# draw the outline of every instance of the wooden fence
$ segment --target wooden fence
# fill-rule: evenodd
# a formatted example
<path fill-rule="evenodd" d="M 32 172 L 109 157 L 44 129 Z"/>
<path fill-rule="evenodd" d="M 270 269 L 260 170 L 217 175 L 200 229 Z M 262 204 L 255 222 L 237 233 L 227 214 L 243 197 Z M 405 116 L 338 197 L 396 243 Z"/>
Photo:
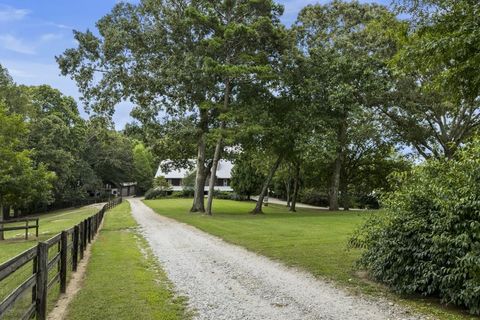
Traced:
<path fill-rule="evenodd" d="M 25 230 L 25 239 L 28 240 L 29 229 L 36 229 L 36 237 L 38 237 L 39 223 L 39 218 L 20 218 L 18 219 L 11 219 L 4 221 L 0 221 L 0 232 L 20 230 Z M 18 224 L 20 223 L 25 223 L 25 225 L 21 226 L 15 225 L 17 226 L 7 226 L 13 224 Z M 35 222 L 35 225 L 28 224 L 31 222 Z M 0 236 L 0 240 L 4 240 L 2 239 L 1 238 L 1 234 Z"/>
<path fill-rule="evenodd" d="M 37 320 L 45 320 L 47 315 L 47 295 L 50 288 L 56 283 L 60 282 L 60 292 L 65 294 L 67 283 L 67 272 L 69 268 L 75 273 L 79 260 L 83 259 L 85 249 L 95 236 L 104 217 L 106 211 L 114 207 L 122 202 L 122 198 L 117 198 L 107 203 L 98 213 L 81 222 L 75 226 L 56 235 L 45 242 L 41 242 L 36 246 L 27 250 L 21 254 L 0 265 L 0 287 L 2 281 L 6 279 L 28 263 L 33 261 L 33 270 L 32 274 L 7 296 L 0 304 L 0 320 L 6 314 L 25 293 L 31 292 L 31 304 L 22 313 L 19 319 L 31 319 L 35 316 Z M 56 245 L 56 249 L 53 254 L 49 254 L 50 248 L 55 248 Z M 71 259 L 67 259 L 70 252 Z M 52 270 L 54 274 L 49 276 Z"/>

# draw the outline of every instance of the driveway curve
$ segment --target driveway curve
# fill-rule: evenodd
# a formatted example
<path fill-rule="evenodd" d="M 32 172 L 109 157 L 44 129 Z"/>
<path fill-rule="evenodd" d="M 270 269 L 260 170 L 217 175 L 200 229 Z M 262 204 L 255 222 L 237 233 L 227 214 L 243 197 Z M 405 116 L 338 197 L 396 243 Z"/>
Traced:
<path fill-rule="evenodd" d="M 131 205 L 133 215 L 139 224 L 143 233 L 179 295 L 187 296 L 189 308 L 195 313 L 194 319 L 237 320 L 280 320 L 335 319 L 341 320 L 354 319 L 364 320 L 369 319 L 379 320 L 392 319 L 423 319 L 387 301 L 354 296 L 326 282 L 315 278 L 309 274 L 285 266 L 277 262 L 251 252 L 241 247 L 227 243 L 222 240 L 190 226 L 159 215 L 138 199 L 128 199 Z"/>

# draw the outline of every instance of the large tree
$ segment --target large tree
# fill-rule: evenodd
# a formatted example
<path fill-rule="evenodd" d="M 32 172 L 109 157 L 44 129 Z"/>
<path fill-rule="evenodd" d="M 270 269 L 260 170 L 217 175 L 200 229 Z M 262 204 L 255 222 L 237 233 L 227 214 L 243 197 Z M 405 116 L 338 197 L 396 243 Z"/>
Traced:
<path fill-rule="evenodd" d="M 65 96 L 61 92 L 46 85 L 35 87 L 24 87 L 25 92 L 27 92 L 32 108 L 30 119 L 30 130 L 28 136 L 28 147 L 34 151 L 33 158 L 36 163 L 44 163 L 50 171 L 56 172 L 57 178 L 54 185 L 54 198 L 57 205 L 72 205 L 79 202 L 87 196 L 87 191 L 94 191 L 101 185 L 96 176 L 84 158 L 83 153 L 87 143 L 84 138 L 86 131 L 86 122 L 80 116 L 77 105 L 73 98 Z"/>
<path fill-rule="evenodd" d="M 204 211 L 203 187 L 208 173 L 206 150 L 208 132 L 213 126 L 220 129 L 214 161 L 218 161 L 222 148 L 222 130 L 226 125 L 225 119 L 219 116 L 229 108 L 234 95 L 234 79 L 249 78 L 260 72 L 266 72 L 265 67 L 271 58 L 272 45 L 277 39 L 275 34 L 280 25 L 278 17 L 282 9 L 270 0 L 252 1 L 199 1 L 143 0 L 137 5 L 122 3 L 115 6 L 112 11 L 97 23 L 99 32 L 98 36 L 89 31 L 84 33 L 76 32 L 75 37 L 79 44 L 78 48 L 67 50 L 63 56 L 57 58 L 63 73 L 71 75 L 76 80 L 86 102 L 98 112 L 112 113 L 115 105 L 122 100 L 129 100 L 137 106 L 136 114 L 145 119 L 156 118 L 160 109 L 176 116 L 188 112 L 197 115 L 197 163 L 196 192 L 192 211 Z"/>
<path fill-rule="evenodd" d="M 336 136 L 336 148 L 329 193 L 331 210 L 339 210 L 339 191 L 342 167 L 345 160 L 347 143 L 347 132 L 351 124 L 352 114 L 375 103 L 373 98 L 378 94 L 386 89 L 384 72 L 386 68 L 385 55 L 391 55 L 389 48 L 390 43 L 383 38 L 378 38 L 376 25 L 380 20 L 395 21 L 394 15 L 385 7 L 377 4 L 361 4 L 356 1 L 350 2 L 334 1 L 328 4 L 308 6 L 300 12 L 296 26 L 301 50 L 305 53 L 309 66 L 306 75 L 313 108 L 323 109 L 333 131 Z"/>
<path fill-rule="evenodd" d="M 26 140 L 28 132 L 27 125 L 22 116 L 17 114 L 7 114 L 7 109 L 0 95 L 0 208 L 2 212 L 0 215 L 0 220 L 8 218 L 10 214 L 10 208 L 14 208 L 16 215 L 19 210 L 27 207 L 33 203 L 49 203 L 52 201 L 51 194 L 52 183 L 55 177 L 53 173 L 48 171 L 43 164 L 36 165 L 31 158 L 32 152 L 26 149 Z M 3 233 L 0 233 L 0 239 L 3 239 Z"/>
<path fill-rule="evenodd" d="M 411 16 L 409 22 L 402 25 L 384 25 L 384 36 L 393 38 L 397 42 L 398 52 L 391 62 L 392 76 L 392 89 L 387 95 L 379 98 L 384 102 L 380 109 L 396 135 L 424 158 L 452 158 L 459 147 L 471 138 L 480 126 L 480 104 L 478 98 L 480 94 L 480 78 L 478 74 L 480 51 L 480 31 L 478 19 L 479 3 L 472 1 L 430 0 L 406 0 L 397 2 L 399 8 Z"/>

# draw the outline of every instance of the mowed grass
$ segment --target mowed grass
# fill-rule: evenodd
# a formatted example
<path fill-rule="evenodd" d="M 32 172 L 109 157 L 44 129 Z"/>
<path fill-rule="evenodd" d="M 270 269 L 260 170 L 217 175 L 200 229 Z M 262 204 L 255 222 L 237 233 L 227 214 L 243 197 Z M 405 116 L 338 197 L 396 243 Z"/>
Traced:
<path fill-rule="evenodd" d="M 131 215 L 128 201 L 122 204 L 106 214 L 104 225 L 93 247 L 85 279 L 82 288 L 69 306 L 66 319 L 73 320 L 100 319 L 104 320 L 131 319 L 159 319 L 163 320 L 186 319 L 184 299 L 175 297 L 171 290 L 171 286 L 165 274 L 160 268 L 142 236 L 138 234 L 136 229 L 137 225 Z"/>
<path fill-rule="evenodd" d="M 264 208 L 264 215 L 255 216 L 248 213 L 253 209 L 254 202 L 240 202 L 225 200 L 214 200 L 214 217 L 188 213 L 192 203 L 192 199 L 164 199 L 160 200 L 144 200 L 146 204 L 160 214 L 194 226 L 204 231 L 222 238 L 227 241 L 244 247 L 250 250 L 280 261 L 287 265 L 305 270 L 320 278 L 331 280 L 344 286 L 355 293 L 365 293 L 384 296 L 410 306 L 417 310 L 431 315 L 438 319 L 475 319 L 458 310 L 451 310 L 440 305 L 437 300 L 418 297 L 399 297 L 390 293 L 386 288 L 365 278 L 364 272 L 360 272 L 356 263 L 361 254 L 361 250 L 348 248 L 348 240 L 356 228 L 364 222 L 371 214 L 381 214 L 381 212 L 369 211 L 333 212 L 299 208 L 297 213 L 288 212 L 287 208 L 278 205 L 274 205 Z"/>
<path fill-rule="evenodd" d="M 70 209 L 57 211 L 39 216 L 39 237 L 35 238 L 35 229 L 30 229 L 29 234 L 29 240 L 24 239 L 25 230 L 11 231 L 5 232 L 5 240 L 0 242 L 0 263 L 4 262 L 30 248 L 36 245 L 38 241 L 44 241 L 54 236 L 62 231 L 70 228 L 85 219 L 89 217 L 101 209 L 90 206 L 75 209 Z"/>
<path fill-rule="evenodd" d="M 275 259 L 280 260 L 288 265 L 305 269 L 315 275 L 342 282 L 353 282 L 354 264 L 361 251 L 354 249 L 348 249 L 346 244 L 354 228 L 362 223 L 372 212 L 363 211 L 347 212 L 336 212 L 322 211 L 311 209 L 299 209 L 297 213 L 292 213 L 281 206 L 271 204 L 264 208 L 264 215 L 255 215 L 248 214 L 254 207 L 254 202 L 239 202 L 224 200 L 214 200 L 214 217 L 188 213 L 191 203 L 191 199 L 167 199 L 163 200 L 149 200 L 143 201 L 158 213 L 192 225 L 202 230 L 220 237 L 229 242 L 244 246 L 250 250 Z"/>
<path fill-rule="evenodd" d="M 39 237 L 35 238 L 35 230 L 31 229 L 29 233 L 29 240 L 24 240 L 24 231 L 10 231 L 5 233 L 6 240 L 0 242 L 0 263 L 7 261 L 26 250 L 36 245 L 38 241 L 44 241 L 54 236 L 64 230 L 72 227 L 81 221 L 99 211 L 101 209 L 91 206 L 81 208 L 62 210 L 40 216 L 39 227 Z M 31 261 L 0 282 L 0 302 L 4 299 L 16 288 L 32 274 L 33 266 L 33 261 Z M 5 319 L 10 320 L 20 319 L 24 312 L 31 303 L 31 294 L 27 291 L 4 316 Z M 55 304 L 59 294 L 59 287 L 58 283 L 51 287 L 48 293 L 48 309 L 51 310 Z M 53 246 L 49 251 L 51 257 L 57 252 L 57 246 Z M 58 268 L 53 268 L 49 274 L 49 281 L 56 273 Z M 67 276 L 70 277 L 70 269 Z M 69 251 L 69 258 L 71 256 Z"/>

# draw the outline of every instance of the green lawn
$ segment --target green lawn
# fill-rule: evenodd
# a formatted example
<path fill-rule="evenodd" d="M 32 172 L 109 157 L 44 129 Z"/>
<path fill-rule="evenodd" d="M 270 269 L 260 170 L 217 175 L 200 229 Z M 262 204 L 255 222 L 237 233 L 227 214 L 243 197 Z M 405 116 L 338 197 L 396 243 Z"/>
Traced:
<path fill-rule="evenodd" d="M 94 244 L 83 287 L 69 306 L 67 319 L 71 320 L 100 319 L 104 320 L 129 319 L 157 319 L 168 320 L 188 318 L 184 310 L 184 299 L 174 297 L 167 278 L 160 268 L 142 236 L 136 230 L 137 225 L 131 215 L 128 201 L 115 208 L 106 215 L 104 226 Z"/>
<path fill-rule="evenodd" d="M 358 250 L 348 250 L 347 241 L 354 230 L 359 225 L 370 215 L 375 213 L 366 211 L 338 212 L 323 211 L 308 209 L 299 209 L 297 213 L 290 213 L 283 206 L 271 205 L 264 210 L 264 215 L 255 216 L 248 214 L 253 208 L 254 203 L 223 200 L 214 200 L 214 217 L 188 213 L 192 200 L 188 199 L 165 199 L 163 200 L 146 200 L 145 203 L 160 214 L 194 226 L 204 231 L 220 237 L 229 242 L 243 246 L 254 252 L 279 260 L 288 265 L 304 269 L 316 276 L 332 280 L 345 286 L 355 292 L 362 292 L 371 294 L 384 295 L 441 319 L 474 319 L 455 310 L 450 310 L 440 306 L 435 300 L 421 299 L 417 297 L 413 299 L 400 298 L 391 294 L 383 287 L 363 278 L 354 263 L 362 253 Z"/>
<path fill-rule="evenodd" d="M 38 241 L 46 240 L 54 236 L 63 230 L 68 229 L 99 211 L 100 209 L 90 206 L 81 208 L 57 211 L 40 216 L 39 226 L 39 239 L 35 238 L 35 229 L 30 229 L 29 236 L 29 240 L 24 240 L 24 230 L 4 232 L 6 240 L 0 242 L 0 263 L 4 262 L 11 258 L 32 247 L 35 246 Z"/>
<path fill-rule="evenodd" d="M 57 211 L 40 216 L 39 239 L 35 238 L 35 229 L 30 229 L 30 236 L 28 241 L 24 240 L 24 231 L 14 231 L 6 232 L 6 240 L 0 242 L 0 263 L 4 262 L 26 250 L 36 245 L 38 241 L 44 241 L 54 236 L 63 230 L 68 229 L 75 225 L 81 221 L 99 211 L 99 209 L 91 206 L 80 208 Z M 0 282 L 0 301 L 1 301 L 32 274 L 33 262 L 30 262 L 17 270 L 10 276 Z M 31 295 L 26 292 L 9 312 L 3 317 L 9 320 L 19 319 L 28 307 L 31 301 Z M 54 304 L 58 297 L 59 293 L 59 286 L 57 282 L 48 293 L 48 306 L 49 310 L 53 308 Z M 49 275 L 49 279 L 54 276 L 57 268 L 53 268 Z M 50 255 L 55 254 L 56 246 L 50 248 Z"/>

